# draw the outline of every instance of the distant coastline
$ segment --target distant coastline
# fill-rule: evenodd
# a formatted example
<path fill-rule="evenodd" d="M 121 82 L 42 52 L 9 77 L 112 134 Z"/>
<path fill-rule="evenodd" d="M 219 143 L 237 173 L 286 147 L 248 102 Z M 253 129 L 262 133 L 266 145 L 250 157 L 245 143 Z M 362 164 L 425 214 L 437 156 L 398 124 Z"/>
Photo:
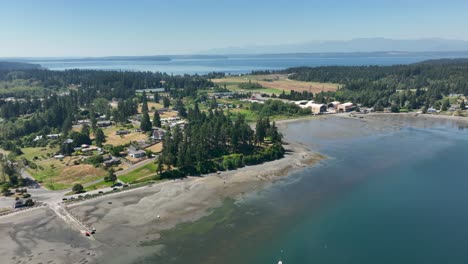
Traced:
<path fill-rule="evenodd" d="M 207 74 L 213 72 L 222 72 L 228 74 L 245 74 L 254 71 L 277 70 L 283 70 L 288 68 L 306 66 L 310 67 L 329 66 L 365 66 L 376 65 L 385 66 L 403 64 L 410 64 L 428 60 L 441 59 L 468 58 L 468 51 L 452 52 L 403 52 L 385 51 L 387 52 L 349 53 L 297 53 L 241 55 L 178 55 L 156 56 L 121 56 L 82 58 L 6 58 L 0 59 L 17 62 L 26 62 L 40 64 L 43 68 L 62 71 L 71 69 L 133 71 L 165 72 L 169 74 L 181 75 L 188 74 Z"/>

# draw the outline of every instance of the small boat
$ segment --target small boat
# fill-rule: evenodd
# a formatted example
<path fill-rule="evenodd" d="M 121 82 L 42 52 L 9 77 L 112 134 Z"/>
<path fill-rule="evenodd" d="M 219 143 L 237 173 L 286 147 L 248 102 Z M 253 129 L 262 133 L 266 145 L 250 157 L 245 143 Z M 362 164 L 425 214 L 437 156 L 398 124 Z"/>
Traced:
<path fill-rule="evenodd" d="M 282 263 L 281 259 L 278 263 L 278 264 L 282 264 Z"/>

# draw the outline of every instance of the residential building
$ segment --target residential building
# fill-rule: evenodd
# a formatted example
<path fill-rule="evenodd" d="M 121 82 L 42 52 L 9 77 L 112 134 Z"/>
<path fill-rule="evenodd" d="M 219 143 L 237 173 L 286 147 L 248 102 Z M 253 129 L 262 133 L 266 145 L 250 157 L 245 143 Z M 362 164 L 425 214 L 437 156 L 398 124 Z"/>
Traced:
<path fill-rule="evenodd" d="M 128 154 L 129 154 L 130 157 L 135 158 L 139 158 L 146 157 L 146 152 L 142 150 L 130 150 Z"/>

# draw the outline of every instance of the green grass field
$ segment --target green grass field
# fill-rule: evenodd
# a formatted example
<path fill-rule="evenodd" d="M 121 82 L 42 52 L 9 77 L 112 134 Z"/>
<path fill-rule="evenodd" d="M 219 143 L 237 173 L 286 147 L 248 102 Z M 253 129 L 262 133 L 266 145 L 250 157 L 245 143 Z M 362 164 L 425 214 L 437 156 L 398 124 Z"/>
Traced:
<path fill-rule="evenodd" d="M 25 148 L 21 149 L 23 152 L 24 154 L 20 156 L 23 157 L 31 161 L 33 161 L 34 157 L 38 157 L 40 159 L 45 159 L 53 155 L 58 151 L 58 147 L 51 148 L 49 147 L 41 147 L 37 148 Z"/>
<path fill-rule="evenodd" d="M 113 182 L 107 182 L 103 181 L 86 187 L 85 190 L 86 191 L 91 191 L 103 188 L 110 187 L 113 185 Z"/>
<path fill-rule="evenodd" d="M 119 176 L 118 178 L 122 181 L 126 183 L 130 183 L 138 181 L 142 179 L 142 178 L 146 178 L 150 179 L 151 177 L 149 176 L 152 176 L 156 174 L 157 166 L 158 165 L 152 162 L 134 170 L 126 174 Z"/>

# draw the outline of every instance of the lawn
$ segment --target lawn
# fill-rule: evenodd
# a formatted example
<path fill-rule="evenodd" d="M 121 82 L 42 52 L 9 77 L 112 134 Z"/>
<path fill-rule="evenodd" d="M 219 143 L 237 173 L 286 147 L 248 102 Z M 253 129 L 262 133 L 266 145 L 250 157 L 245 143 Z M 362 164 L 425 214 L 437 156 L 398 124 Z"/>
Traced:
<path fill-rule="evenodd" d="M 46 159 L 55 154 L 59 149 L 58 147 L 51 148 L 49 147 L 40 147 L 36 148 L 23 148 L 21 149 L 24 154 L 20 156 L 25 158 L 28 160 L 33 161 L 35 156 L 36 157 L 40 159 Z"/>
<path fill-rule="evenodd" d="M 225 78 L 215 79 L 212 80 L 213 82 L 221 84 L 226 83 L 228 89 L 235 91 L 236 89 L 234 86 L 239 83 L 245 83 L 250 81 L 257 82 L 266 88 L 270 88 L 271 89 L 266 89 L 248 90 L 251 91 L 269 93 L 280 93 L 284 90 L 285 91 L 290 91 L 292 90 L 300 92 L 305 91 L 310 91 L 314 93 L 314 94 L 323 91 L 336 91 L 339 85 L 332 83 L 305 82 L 293 80 L 288 79 L 286 74 L 272 74 L 268 75 L 260 75 L 230 76 Z M 240 90 L 238 86 L 236 90 Z"/>
<path fill-rule="evenodd" d="M 98 183 L 85 187 L 85 191 L 91 191 L 103 188 L 110 187 L 113 185 L 113 182 L 107 182 L 103 181 Z"/>
<path fill-rule="evenodd" d="M 118 178 L 122 181 L 126 183 L 130 183 L 133 182 L 138 181 L 144 178 L 148 178 L 149 179 L 156 174 L 157 166 L 158 165 L 152 162 L 151 162 L 128 173 L 120 176 Z"/>

